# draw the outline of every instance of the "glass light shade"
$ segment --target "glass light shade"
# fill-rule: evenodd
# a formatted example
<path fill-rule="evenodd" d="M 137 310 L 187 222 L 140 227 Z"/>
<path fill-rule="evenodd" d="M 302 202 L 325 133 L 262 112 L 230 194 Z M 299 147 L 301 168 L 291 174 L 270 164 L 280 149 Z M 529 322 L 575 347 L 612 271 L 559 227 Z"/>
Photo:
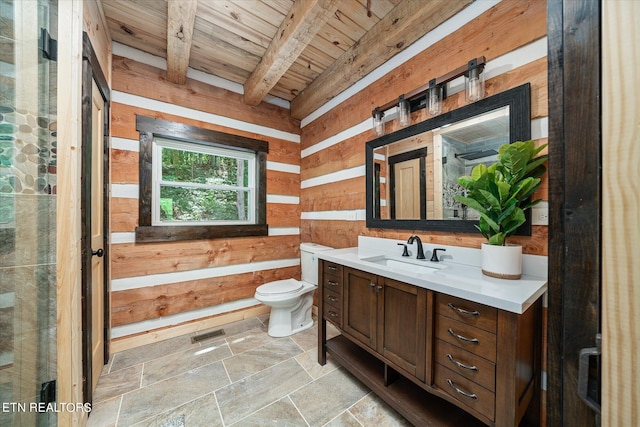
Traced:
<path fill-rule="evenodd" d="M 378 108 L 376 108 L 373 113 L 373 130 L 376 136 L 383 136 L 385 132 L 385 124 L 383 120 L 384 114 L 385 113 L 381 112 Z"/>
<path fill-rule="evenodd" d="M 471 68 L 465 76 L 465 97 L 468 102 L 474 102 L 483 98 L 485 94 L 484 74 L 480 68 Z"/>
<path fill-rule="evenodd" d="M 427 110 L 430 115 L 433 116 L 439 115 L 442 111 L 443 86 L 441 85 L 428 87 L 427 96 Z"/>
<path fill-rule="evenodd" d="M 404 99 L 404 96 L 400 96 L 398 104 L 398 119 L 399 127 L 405 127 L 411 124 L 411 118 L 410 105 L 409 101 Z"/>

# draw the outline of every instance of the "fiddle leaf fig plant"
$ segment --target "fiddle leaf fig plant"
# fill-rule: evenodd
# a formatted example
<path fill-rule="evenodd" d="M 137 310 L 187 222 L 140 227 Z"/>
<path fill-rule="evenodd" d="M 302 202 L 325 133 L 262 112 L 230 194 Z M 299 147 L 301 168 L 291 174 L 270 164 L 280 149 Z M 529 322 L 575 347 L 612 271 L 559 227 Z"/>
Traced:
<path fill-rule="evenodd" d="M 546 170 L 544 164 L 547 160 L 547 155 L 536 156 L 548 145 L 546 143 L 536 148 L 533 140 L 505 144 L 500 147 L 498 153 L 498 161 L 491 165 L 479 164 L 473 168 L 470 176 L 463 176 L 458 179 L 458 183 L 466 189 L 466 196 L 455 196 L 455 200 L 467 206 L 477 212 L 480 216 L 479 223 L 476 227 L 491 245 L 505 245 L 505 240 L 514 233 L 526 221 L 524 211 L 539 203 L 541 199 L 529 200 L 541 183 L 540 177 Z"/>

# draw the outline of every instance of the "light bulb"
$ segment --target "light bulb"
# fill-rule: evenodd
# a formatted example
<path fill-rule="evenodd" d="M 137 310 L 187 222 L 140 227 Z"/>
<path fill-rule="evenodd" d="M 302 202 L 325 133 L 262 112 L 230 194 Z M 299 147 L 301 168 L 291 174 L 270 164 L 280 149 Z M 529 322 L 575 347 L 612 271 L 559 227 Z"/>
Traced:
<path fill-rule="evenodd" d="M 373 112 L 372 116 L 373 124 L 373 129 L 374 133 L 378 136 L 380 136 L 384 135 L 385 129 L 385 125 L 383 120 L 384 114 L 380 109 L 376 107 L 376 108 Z"/>
<path fill-rule="evenodd" d="M 443 89 L 442 85 L 435 85 L 435 81 L 433 84 L 431 82 L 427 94 L 427 110 L 430 115 L 434 116 L 439 115 L 442 111 L 442 101 Z"/>
<path fill-rule="evenodd" d="M 398 115 L 399 127 L 405 127 L 411 124 L 411 119 L 410 104 L 408 100 L 405 100 L 403 95 L 399 96 L 398 109 Z"/>
<path fill-rule="evenodd" d="M 469 69 L 465 77 L 465 97 L 468 102 L 474 102 L 483 98 L 485 93 L 484 90 L 484 75 L 481 67 L 475 67 Z"/>

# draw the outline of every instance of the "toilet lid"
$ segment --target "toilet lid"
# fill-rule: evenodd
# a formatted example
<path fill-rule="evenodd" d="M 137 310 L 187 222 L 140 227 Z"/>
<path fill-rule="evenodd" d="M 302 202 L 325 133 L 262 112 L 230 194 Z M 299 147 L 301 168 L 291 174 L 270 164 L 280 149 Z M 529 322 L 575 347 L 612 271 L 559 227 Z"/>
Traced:
<path fill-rule="evenodd" d="M 297 280 L 293 279 L 286 279 L 272 282 L 259 286 L 256 290 L 257 293 L 265 295 L 283 294 L 296 292 L 300 290 L 303 286 L 301 282 Z"/>

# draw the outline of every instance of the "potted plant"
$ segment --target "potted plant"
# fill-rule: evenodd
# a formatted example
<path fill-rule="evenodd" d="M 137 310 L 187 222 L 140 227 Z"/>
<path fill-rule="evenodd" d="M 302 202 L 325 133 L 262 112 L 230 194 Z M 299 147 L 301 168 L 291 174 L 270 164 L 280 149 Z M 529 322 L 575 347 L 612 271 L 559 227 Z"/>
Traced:
<path fill-rule="evenodd" d="M 495 277 L 511 279 L 520 279 L 521 272 L 522 249 L 520 245 L 510 245 L 505 242 L 526 221 L 524 211 L 539 203 L 541 199 L 531 200 L 531 197 L 540 185 L 541 181 L 540 177 L 546 170 L 544 164 L 549 156 L 545 155 L 536 156 L 548 145 L 544 144 L 536 148 L 533 140 L 501 145 L 498 152 L 498 161 L 491 165 L 480 164 L 474 167 L 470 176 L 461 176 L 457 182 L 466 189 L 466 196 L 456 196 L 455 199 L 478 213 L 480 217 L 476 227 L 488 241 L 482 245 L 483 257 L 482 268 L 483 274 Z"/>

